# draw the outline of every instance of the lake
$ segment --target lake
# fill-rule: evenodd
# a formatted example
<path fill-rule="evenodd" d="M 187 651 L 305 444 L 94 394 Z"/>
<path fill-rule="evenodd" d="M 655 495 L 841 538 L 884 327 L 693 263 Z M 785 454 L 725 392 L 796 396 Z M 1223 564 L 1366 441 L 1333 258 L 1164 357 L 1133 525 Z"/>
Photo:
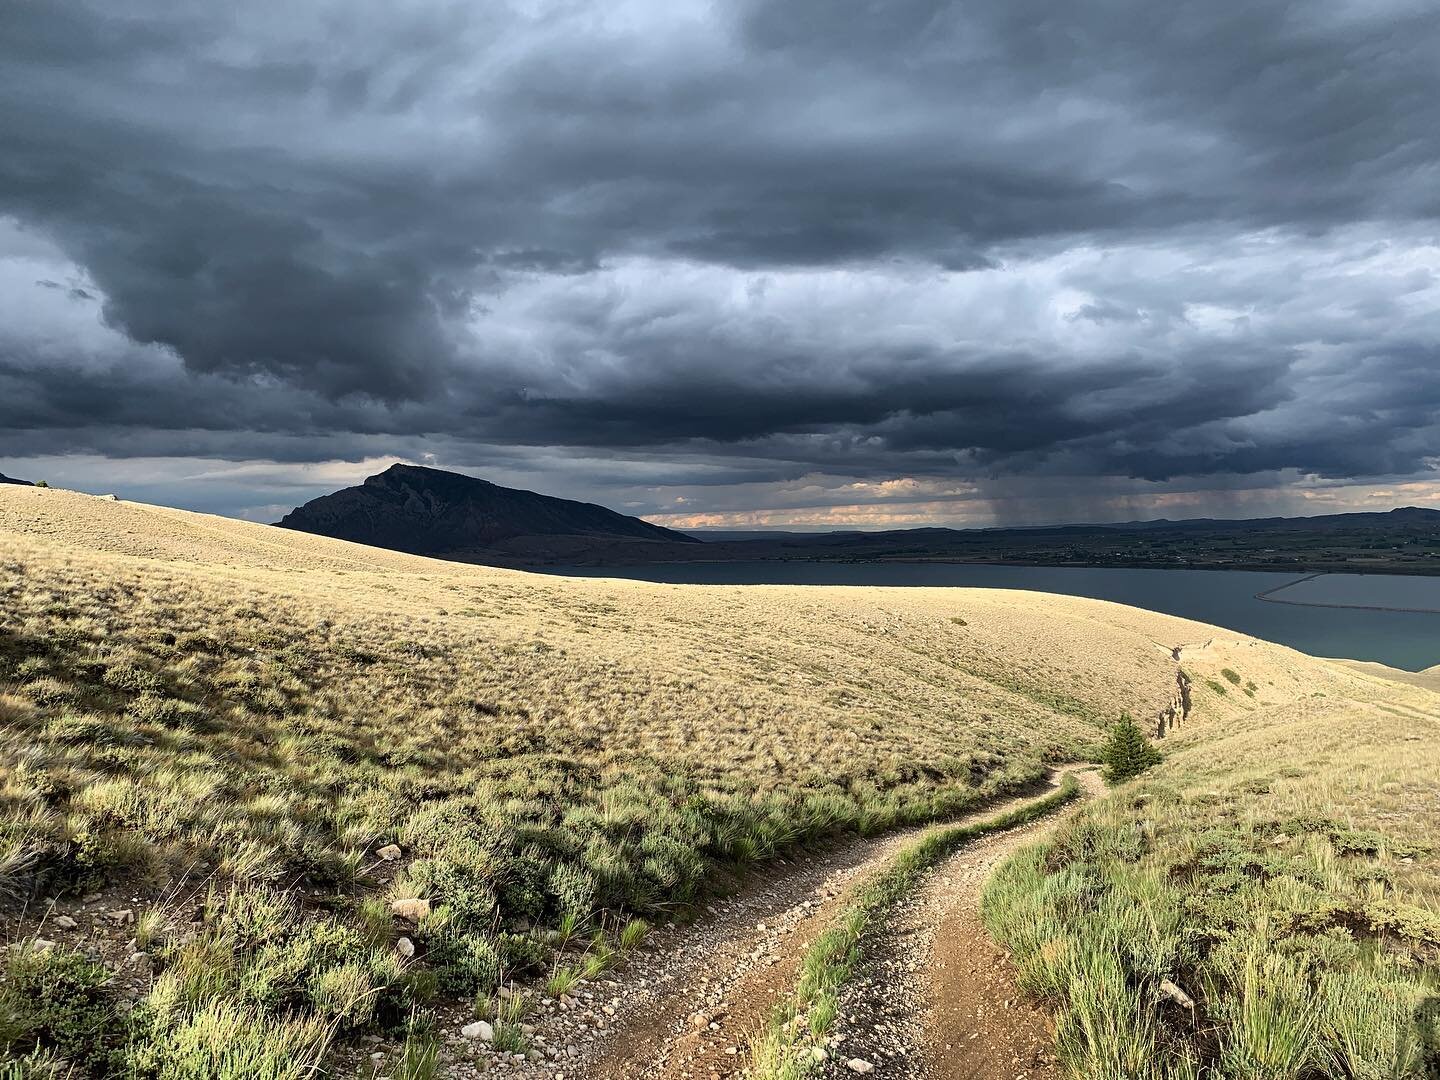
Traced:
<path fill-rule="evenodd" d="M 616 577 L 667 583 L 904 586 L 951 586 L 1022 589 L 1098 598 L 1210 623 L 1283 644 L 1313 655 L 1375 661 L 1414 672 L 1440 663 L 1440 578 L 1328 574 L 1281 589 L 1304 575 L 1267 572 L 888 563 L 764 562 L 662 564 L 649 566 L 544 568 L 547 573 L 592 577 Z M 1255 594 L 1277 589 L 1275 597 L 1292 603 L 1272 603 L 1257 599 Z M 1432 610 L 1366 610 L 1365 606 Z M 1294 601 L 1345 606 L 1298 606 Z"/>

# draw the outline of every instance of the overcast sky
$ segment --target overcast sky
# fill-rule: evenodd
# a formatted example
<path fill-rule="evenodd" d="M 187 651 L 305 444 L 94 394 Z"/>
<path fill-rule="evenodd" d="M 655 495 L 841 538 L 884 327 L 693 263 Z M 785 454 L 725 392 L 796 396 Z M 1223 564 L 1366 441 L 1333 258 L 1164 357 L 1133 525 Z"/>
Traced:
<path fill-rule="evenodd" d="M 258 0 L 233 5 L 124 0 L 10 0 L 0 5 L 0 473 L 264 520 L 399 460 L 439 465 L 684 525 L 914 525 L 1319 512 L 1440 500 L 1440 14 L 1432 0 L 1087 0 L 693 2 Z"/>

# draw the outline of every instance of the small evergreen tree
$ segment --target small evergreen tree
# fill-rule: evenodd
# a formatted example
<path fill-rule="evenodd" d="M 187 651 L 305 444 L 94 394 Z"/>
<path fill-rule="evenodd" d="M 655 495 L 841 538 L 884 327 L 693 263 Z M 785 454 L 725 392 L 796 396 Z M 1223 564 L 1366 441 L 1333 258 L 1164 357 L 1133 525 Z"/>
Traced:
<path fill-rule="evenodd" d="M 1103 776 L 1107 783 L 1118 784 L 1134 777 L 1159 763 L 1162 757 L 1129 714 L 1122 714 L 1121 718 L 1111 728 L 1109 738 L 1102 749 L 1101 758 L 1104 765 Z"/>

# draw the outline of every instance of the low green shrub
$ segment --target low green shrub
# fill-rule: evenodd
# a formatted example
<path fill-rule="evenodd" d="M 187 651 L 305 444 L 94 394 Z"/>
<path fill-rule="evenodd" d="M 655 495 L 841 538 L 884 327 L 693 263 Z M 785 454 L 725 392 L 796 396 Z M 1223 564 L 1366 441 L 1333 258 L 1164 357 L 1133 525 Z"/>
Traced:
<path fill-rule="evenodd" d="M 428 960 L 435 973 L 439 989 L 444 992 L 465 996 L 472 996 L 479 992 L 489 992 L 499 984 L 502 972 L 502 953 L 495 940 L 487 934 L 476 931 L 462 931 L 445 928 L 430 942 Z"/>
<path fill-rule="evenodd" d="M 4 963 L 4 977 L 0 984 L 0 1045 L 6 1057 L 16 1058 L 41 1050 L 53 1051 L 64 1058 L 82 1065 L 100 1060 L 120 1035 L 121 1020 L 108 986 L 109 972 L 78 953 L 54 948 L 39 948 L 31 941 L 9 950 Z"/>

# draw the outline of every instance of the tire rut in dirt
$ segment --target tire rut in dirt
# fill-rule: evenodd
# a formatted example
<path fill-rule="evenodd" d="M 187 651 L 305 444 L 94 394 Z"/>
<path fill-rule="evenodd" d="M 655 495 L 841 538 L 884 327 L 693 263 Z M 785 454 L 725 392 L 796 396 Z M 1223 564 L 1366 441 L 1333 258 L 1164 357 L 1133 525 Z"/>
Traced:
<path fill-rule="evenodd" d="M 834 852 L 784 868 L 783 875 L 760 890 L 716 905 L 714 917 L 682 933 L 672 948 L 650 958 L 654 976 L 645 980 L 649 992 L 630 996 L 624 1021 L 600 1056 L 565 1075 L 598 1080 L 663 1080 L 674 1077 L 729 1077 L 739 1075 L 749 1060 L 749 1037 L 763 1025 L 776 1003 L 793 989 L 801 956 L 811 940 L 826 928 L 853 883 L 905 839 L 901 835 L 880 840 L 853 842 Z"/>
<path fill-rule="evenodd" d="M 704 1079 L 738 1077 L 749 1062 L 750 1039 L 765 1025 L 776 1003 L 793 992 L 804 952 L 817 936 L 828 929 L 848 901 L 852 889 L 904 845 L 935 826 L 920 826 L 877 839 L 856 840 L 797 864 L 787 865 L 760 889 L 716 905 L 712 916 L 687 930 L 675 932 L 638 975 L 647 988 L 641 993 L 627 993 L 619 1023 L 595 1054 L 565 1070 L 566 1080 L 661 1080 L 692 1077 Z M 1000 802 L 966 816 L 966 820 L 982 820 L 1038 798 L 1031 794 Z"/>
<path fill-rule="evenodd" d="M 1048 820 L 982 838 L 943 860 L 915 893 L 895 907 L 884 926 L 874 931 L 854 980 L 844 990 L 824 1072 L 837 1080 L 857 1075 L 846 1063 L 858 1059 L 874 1066 L 874 1077 L 913 1080 L 1048 1080 L 1051 1039 L 1044 1013 L 1019 1000 L 1014 984 L 983 977 L 1000 953 L 978 920 L 979 891 L 992 869 L 1011 852 L 1052 826 Z"/>
<path fill-rule="evenodd" d="M 894 907 L 883 925 L 871 931 L 854 978 L 843 991 L 823 1073 L 834 1080 L 855 1077 L 847 1062 L 858 1059 L 872 1066 L 874 1077 L 916 1080 L 1061 1080 L 1048 1012 L 1021 997 L 1007 954 L 988 935 L 979 916 L 980 895 L 991 872 L 1015 850 L 1046 835 L 1069 811 L 1024 826 L 986 836 L 958 849 L 934 868 L 915 892 Z M 1103 790 L 1096 775 L 1088 771 L 1076 773 L 1085 793 L 1092 796 Z"/>

